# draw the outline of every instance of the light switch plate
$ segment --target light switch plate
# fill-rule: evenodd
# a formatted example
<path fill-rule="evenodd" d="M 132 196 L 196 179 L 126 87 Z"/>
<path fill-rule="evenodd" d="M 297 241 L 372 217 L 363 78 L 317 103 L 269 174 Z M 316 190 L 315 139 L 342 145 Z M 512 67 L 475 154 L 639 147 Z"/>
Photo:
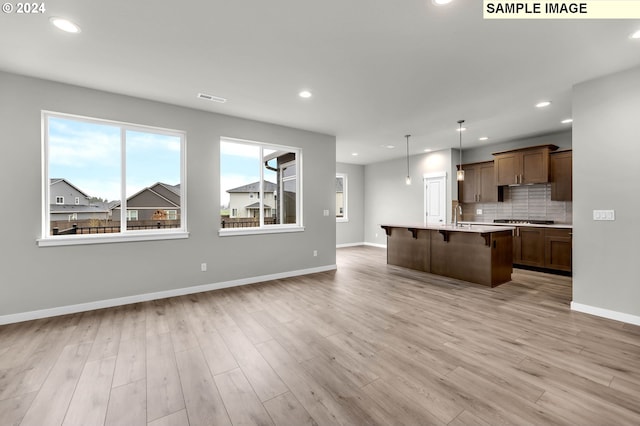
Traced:
<path fill-rule="evenodd" d="M 329 211 L 330 210 L 326 209 L 324 210 L 323 211 L 323 215 L 325 216 L 329 216 Z"/>
<path fill-rule="evenodd" d="M 593 220 L 596 221 L 615 221 L 615 210 L 593 210 Z"/>
<path fill-rule="evenodd" d="M 483 213 L 482 209 L 476 209 L 476 215 L 482 215 Z"/>

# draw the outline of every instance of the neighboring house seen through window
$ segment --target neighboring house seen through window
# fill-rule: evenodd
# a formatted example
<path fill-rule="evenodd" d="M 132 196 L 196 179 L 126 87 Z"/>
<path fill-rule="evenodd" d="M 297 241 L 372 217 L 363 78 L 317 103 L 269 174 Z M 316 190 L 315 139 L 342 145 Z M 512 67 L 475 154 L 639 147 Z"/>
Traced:
<path fill-rule="evenodd" d="M 239 233 L 268 232 L 283 232 L 302 230 L 301 202 L 302 198 L 301 171 L 301 152 L 299 148 L 261 143 L 234 139 L 223 138 L 220 143 L 221 197 L 221 214 L 220 235 L 227 235 Z"/>
<path fill-rule="evenodd" d="M 44 129 L 43 152 L 45 157 L 46 187 L 43 214 L 43 227 L 41 245 L 56 244 L 45 240 L 71 240 L 75 243 L 108 242 L 127 239 L 181 238 L 186 236 L 184 176 L 184 158 L 185 136 L 184 132 L 55 113 L 43 112 Z M 74 217 L 74 227 L 59 223 L 60 219 Z M 65 200 L 71 200 L 74 204 L 65 204 Z"/>

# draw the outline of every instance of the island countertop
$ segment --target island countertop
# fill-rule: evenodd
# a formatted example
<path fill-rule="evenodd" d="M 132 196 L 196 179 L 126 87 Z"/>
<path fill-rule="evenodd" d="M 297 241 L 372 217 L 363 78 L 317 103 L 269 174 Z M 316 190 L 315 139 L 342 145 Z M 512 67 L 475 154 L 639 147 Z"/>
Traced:
<path fill-rule="evenodd" d="M 471 224 L 467 222 L 456 226 L 452 224 L 447 224 L 443 225 L 439 224 L 381 224 L 380 226 L 385 229 L 390 228 L 420 229 L 424 230 L 447 231 L 460 232 L 485 233 L 500 232 L 508 230 L 514 230 L 517 228 L 513 226 L 478 224 Z"/>

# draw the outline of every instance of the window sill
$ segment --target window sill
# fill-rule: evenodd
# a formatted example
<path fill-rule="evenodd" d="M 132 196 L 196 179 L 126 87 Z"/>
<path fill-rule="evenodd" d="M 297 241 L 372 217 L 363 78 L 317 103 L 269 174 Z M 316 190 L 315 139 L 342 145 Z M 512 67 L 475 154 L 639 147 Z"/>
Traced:
<path fill-rule="evenodd" d="M 156 241 L 161 240 L 184 239 L 189 238 L 189 232 L 185 231 L 171 232 L 137 233 L 128 233 L 127 235 L 113 234 L 91 235 L 66 236 L 43 238 L 38 239 L 37 243 L 39 247 L 61 246 L 94 244 L 117 243 L 143 241 Z"/>
<path fill-rule="evenodd" d="M 234 228 L 220 229 L 218 232 L 219 236 L 224 237 L 231 236 L 244 235 L 267 234 L 284 233 L 299 232 L 303 232 L 305 228 L 302 226 L 284 226 L 282 227 L 256 228 Z"/>
<path fill-rule="evenodd" d="M 349 222 L 349 219 L 347 218 L 336 218 L 336 222 L 338 223 L 345 222 Z"/>

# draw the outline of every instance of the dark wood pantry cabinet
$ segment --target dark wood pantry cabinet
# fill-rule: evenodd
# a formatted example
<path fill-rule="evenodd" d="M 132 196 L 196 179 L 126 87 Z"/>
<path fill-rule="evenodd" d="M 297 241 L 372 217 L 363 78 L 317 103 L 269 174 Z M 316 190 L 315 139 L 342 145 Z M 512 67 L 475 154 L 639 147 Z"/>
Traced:
<path fill-rule="evenodd" d="M 572 150 L 566 150 L 568 151 L 555 152 L 550 155 L 551 195 L 551 200 L 556 201 L 572 201 Z"/>

